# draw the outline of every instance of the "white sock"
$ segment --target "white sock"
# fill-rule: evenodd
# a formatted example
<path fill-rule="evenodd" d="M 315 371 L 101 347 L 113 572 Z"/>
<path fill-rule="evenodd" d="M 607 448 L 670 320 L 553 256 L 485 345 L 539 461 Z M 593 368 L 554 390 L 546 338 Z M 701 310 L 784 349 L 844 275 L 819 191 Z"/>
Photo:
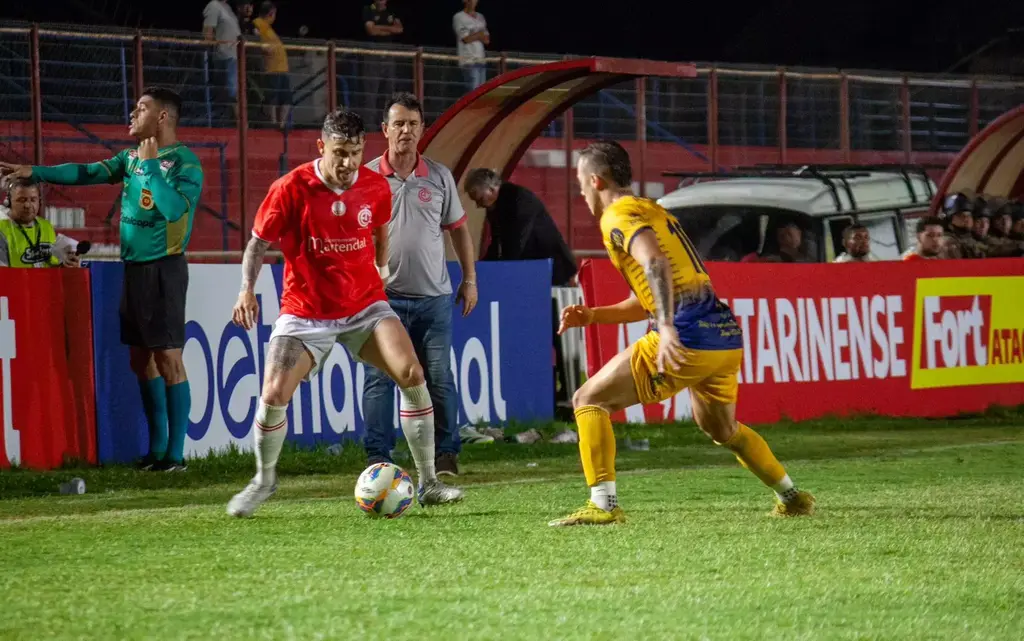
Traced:
<path fill-rule="evenodd" d="M 772 487 L 779 499 L 785 503 L 793 499 L 797 495 L 797 490 L 794 484 L 788 475 L 786 475 L 785 477 Z"/>
<path fill-rule="evenodd" d="M 255 450 L 256 455 L 257 471 L 255 481 L 261 485 L 271 485 L 276 482 L 276 465 L 287 433 L 286 420 L 287 406 L 273 406 L 265 405 L 261 400 L 258 406 L 254 426 Z"/>
<path fill-rule="evenodd" d="M 420 485 L 436 480 L 434 437 L 434 418 L 431 400 L 425 384 L 421 384 L 414 387 L 401 389 L 400 416 L 400 423 L 413 457 L 417 469 Z"/>
<path fill-rule="evenodd" d="M 591 488 L 591 501 L 600 508 L 607 511 L 610 511 L 618 506 L 617 499 L 616 482 L 613 481 L 609 482 L 600 482 Z"/>

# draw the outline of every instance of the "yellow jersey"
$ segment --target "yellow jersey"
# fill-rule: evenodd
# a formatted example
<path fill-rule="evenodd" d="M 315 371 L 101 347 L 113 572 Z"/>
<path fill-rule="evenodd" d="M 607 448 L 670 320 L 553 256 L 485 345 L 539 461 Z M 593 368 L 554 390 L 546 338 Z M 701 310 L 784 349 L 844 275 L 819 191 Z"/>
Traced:
<path fill-rule="evenodd" d="M 672 276 L 674 311 L 674 323 L 684 346 L 703 350 L 737 349 L 742 347 L 742 333 L 730 309 L 717 298 L 702 259 L 676 219 L 653 200 L 632 196 L 625 196 L 615 201 L 603 211 L 600 221 L 603 242 L 613 264 L 623 276 L 645 311 L 653 318 L 656 312 L 656 304 L 642 266 L 630 254 L 630 248 L 635 237 L 644 230 L 650 230 L 654 235 L 662 252 L 668 260 Z"/>
<path fill-rule="evenodd" d="M 276 32 L 267 20 L 263 18 L 257 18 L 253 21 L 253 25 L 259 34 L 261 40 L 267 49 L 266 56 L 267 59 L 265 69 L 265 73 L 288 73 L 289 69 L 287 52 L 282 42 Z"/>

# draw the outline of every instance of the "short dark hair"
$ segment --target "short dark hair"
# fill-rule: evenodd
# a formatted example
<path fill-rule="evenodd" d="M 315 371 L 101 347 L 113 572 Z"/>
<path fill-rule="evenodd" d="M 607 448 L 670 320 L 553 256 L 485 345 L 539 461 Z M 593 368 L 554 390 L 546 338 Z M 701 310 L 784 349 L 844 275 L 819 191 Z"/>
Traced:
<path fill-rule="evenodd" d="M 632 174 L 630 158 L 628 152 L 617 142 L 609 140 L 599 140 L 588 145 L 580 154 L 581 160 L 585 161 L 590 171 L 597 175 L 603 176 L 619 187 L 629 187 L 632 183 Z"/>
<path fill-rule="evenodd" d="M 179 94 L 169 88 L 158 86 L 145 87 L 141 95 L 150 97 L 171 115 L 173 121 L 177 123 L 180 118 L 182 110 L 182 99 Z"/>
<path fill-rule="evenodd" d="M 266 0 L 260 5 L 259 12 L 259 17 L 265 17 L 267 16 L 276 9 L 276 5 L 270 0 Z"/>
<path fill-rule="evenodd" d="M 420 115 L 421 121 L 423 118 L 423 110 L 422 105 L 415 95 L 408 92 L 397 92 L 392 94 L 386 102 L 383 112 L 383 123 L 387 123 L 389 119 L 389 114 L 390 110 L 393 106 L 398 105 L 413 111 L 417 111 Z"/>
<path fill-rule="evenodd" d="M 12 191 L 18 188 L 34 188 L 39 189 L 39 184 L 30 178 L 24 177 L 17 177 L 15 178 L 8 178 L 4 185 L 7 191 Z"/>
<path fill-rule="evenodd" d="M 363 120 L 359 114 L 346 108 L 340 108 L 327 114 L 324 120 L 321 133 L 322 139 L 339 138 L 353 140 L 361 139 L 365 133 L 365 128 Z"/>
<path fill-rule="evenodd" d="M 34 188 L 41 193 L 39 184 L 32 180 L 31 178 L 19 177 L 14 178 L 10 177 L 5 177 L 0 184 L 0 189 L 4 192 L 2 200 L 3 205 L 7 207 L 11 207 L 11 196 L 16 189 L 23 188 Z"/>
<path fill-rule="evenodd" d="M 867 227 L 862 224 L 858 223 L 854 223 L 847 226 L 843 231 L 842 237 L 844 243 L 855 233 L 862 230 L 867 231 Z"/>
<path fill-rule="evenodd" d="M 934 216 L 929 216 L 919 219 L 916 225 L 916 233 L 919 234 L 924 232 L 929 226 L 937 226 L 944 229 L 945 227 L 943 220 Z"/>
<path fill-rule="evenodd" d="M 464 182 L 464 189 L 468 192 L 473 189 L 484 187 L 499 187 L 501 183 L 501 178 L 494 170 L 487 168 L 476 168 L 469 171 Z"/>

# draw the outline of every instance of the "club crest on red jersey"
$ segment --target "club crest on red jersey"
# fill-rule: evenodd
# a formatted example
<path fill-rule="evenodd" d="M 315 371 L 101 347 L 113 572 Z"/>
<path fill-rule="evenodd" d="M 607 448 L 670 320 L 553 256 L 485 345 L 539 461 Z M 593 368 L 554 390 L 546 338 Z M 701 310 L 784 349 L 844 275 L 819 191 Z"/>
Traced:
<path fill-rule="evenodd" d="M 372 210 L 368 204 L 364 204 L 359 210 L 357 219 L 360 226 L 365 228 L 369 226 L 372 220 Z"/>
<path fill-rule="evenodd" d="M 339 200 L 340 201 L 336 201 L 332 204 L 331 211 L 334 216 L 343 216 L 346 212 L 346 206 L 344 202 Z"/>

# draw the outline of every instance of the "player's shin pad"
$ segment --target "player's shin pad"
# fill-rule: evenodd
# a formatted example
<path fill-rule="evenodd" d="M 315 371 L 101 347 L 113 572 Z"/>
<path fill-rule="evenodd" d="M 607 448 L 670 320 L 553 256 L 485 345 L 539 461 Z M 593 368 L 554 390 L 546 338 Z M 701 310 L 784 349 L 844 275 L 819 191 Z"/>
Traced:
<path fill-rule="evenodd" d="M 434 437 L 434 418 L 431 400 L 425 384 L 413 387 L 401 389 L 400 416 L 400 423 L 418 471 L 420 485 L 436 480 Z"/>
<path fill-rule="evenodd" d="M 764 439 L 753 430 L 739 422 L 737 431 L 726 443 L 717 443 L 731 450 L 742 465 L 753 473 L 767 486 L 773 487 L 781 481 L 786 475 L 785 469 L 779 462 Z"/>
<path fill-rule="evenodd" d="M 581 458 L 588 486 L 593 486 L 600 482 L 615 481 L 615 466 L 616 446 L 610 416 L 606 410 L 597 406 L 587 405 L 575 409 L 575 416 L 578 428 Z"/>

